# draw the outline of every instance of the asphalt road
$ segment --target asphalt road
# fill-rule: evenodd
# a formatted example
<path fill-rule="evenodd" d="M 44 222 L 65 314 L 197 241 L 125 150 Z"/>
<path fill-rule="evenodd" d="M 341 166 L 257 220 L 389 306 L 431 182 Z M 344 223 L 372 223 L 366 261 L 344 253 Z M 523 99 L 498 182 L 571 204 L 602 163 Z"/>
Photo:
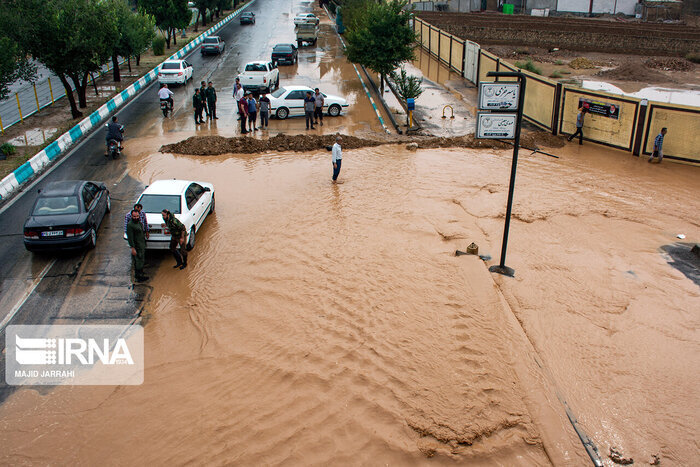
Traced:
<path fill-rule="evenodd" d="M 77 324 L 91 322 L 129 322 L 138 317 L 142 302 L 151 291 L 148 285 L 133 286 L 130 277 L 130 259 L 122 237 L 123 216 L 145 186 L 128 174 L 127 153 L 117 160 L 104 158 L 104 131 L 99 130 L 87 137 L 44 176 L 0 208 L 0 262 L 3 266 L 0 275 L 0 345 L 5 348 L 4 329 L 7 324 Z M 195 84 L 204 79 L 212 79 L 218 86 L 220 102 L 231 93 L 233 78 L 243 63 L 258 58 L 261 52 L 267 54 L 280 14 L 289 15 L 292 4 L 282 1 L 259 0 L 246 9 L 254 12 L 258 18 L 256 26 L 241 26 L 236 18 L 218 32 L 227 44 L 224 56 L 201 56 L 197 48 L 187 59 L 194 66 L 194 78 L 190 84 L 174 88 L 175 98 L 175 115 L 165 122 L 158 106 L 157 85 L 152 85 L 115 114 L 126 128 L 125 143 L 131 138 L 162 124 L 164 133 L 176 132 L 191 121 L 191 95 Z M 37 191 L 52 181 L 82 179 L 103 181 L 109 187 L 112 199 L 112 212 L 99 228 L 97 247 L 91 251 L 62 255 L 42 255 L 29 253 L 23 246 L 22 235 L 23 224 L 33 204 Z M 146 257 L 152 269 L 164 258 L 171 258 L 166 254 L 157 252 Z M 4 374 L 0 391 L 0 402 L 14 389 L 4 385 Z M 281 7 L 271 9 L 272 2 Z"/>

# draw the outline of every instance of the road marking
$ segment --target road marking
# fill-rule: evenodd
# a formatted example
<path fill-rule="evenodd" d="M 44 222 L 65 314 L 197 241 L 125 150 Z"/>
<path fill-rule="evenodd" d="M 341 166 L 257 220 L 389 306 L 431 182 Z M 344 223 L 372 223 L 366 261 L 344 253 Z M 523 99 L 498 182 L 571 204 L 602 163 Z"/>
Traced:
<path fill-rule="evenodd" d="M 129 170 L 128 168 L 124 170 L 124 171 L 116 181 L 114 184 L 114 186 L 118 185 L 128 175 Z"/>
<path fill-rule="evenodd" d="M 19 301 L 15 305 L 10 311 L 8 315 L 0 322 L 0 331 L 2 331 L 9 322 L 16 314 L 21 308 L 41 282 L 51 268 L 55 263 L 57 259 L 52 259 L 44 268 L 34 280 L 32 284 Z"/>

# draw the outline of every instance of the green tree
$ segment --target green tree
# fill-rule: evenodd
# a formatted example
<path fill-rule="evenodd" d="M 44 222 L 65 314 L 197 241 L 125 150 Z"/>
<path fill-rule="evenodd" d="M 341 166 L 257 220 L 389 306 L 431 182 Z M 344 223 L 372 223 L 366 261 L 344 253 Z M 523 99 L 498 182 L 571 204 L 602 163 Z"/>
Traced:
<path fill-rule="evenodd" d="M 410 98 L 417 98 L 422 94 L 423 90 L 421 84 L 423 79 L 412 75 L 408 75 L 403 66 L 398 73 L 396 71 L 392 71 L 390 76 L 396 84 L 397 91 L 400 97 L 405 101 Z"/>
<path fill-rule="evenodd" d="M 155 34 L 154 29 L 155 23 L 152 17 L 146 14 L 136 13 L 132 11 L 124 0 L 108 0 L 112 11 L 112 16 L 116 22 L 117 29 L 119 33 L 119 39 L 112 53 L 113 71 L 113 75 L 114 81 L 120 81 L 120 70 L 118 60 L 119 56 L 127 58 L 130 70 L 130 60 L 132 56 L 138 56 L 146 50 L 150 44 Z"/>
<path fill-rule="evenodd" d="M 232 0 L 216 0 L 215 3 L 216 18 L 219 18 L 224 10 L 231 8 Z"/>
<path fill-rule="evenodd" d="M 366 12 L 360 19 L 356 19 L 346 33 L 347 42 L 346 55 L 351 62 L 358 63 L 380 74 L 381 78 L 381 91 L 384 92 L 384 82 L 385 76 L 405 62 L 414 58 L 413 48 L 417 38 L 409 23 L 411 11 L 405 8 L 408 4 L 408 0 L 389 0 L 381 3 L 369 2 L 366 7 Z"/>
<path fill-rule="evenodd" d="M 5 99 L 9 93 L 9 86 L 17 80 L 22 80 L 30 82 L 34 82 L 36 73 L 36 66 L 30 61 L 17 44 L 8 37 L 0 37 L 0 100 Z"/>
<path fill-rule="evenodd" d="M 143 11 L 153 16 L 157 28 L 163 32 L 166 42 L 166 46 L 169 50 L 172 39 L 176 44 L 175 34 L 177 29 L 182 29 L 188 26 L 192 16 L 192 14 L 187 5 L 187 0 L 139 0 L 139 4 Z"/>
<path fill-rule="evenodd" d="M 73 118 L 81 117 L 82 113 L 77 108 L 86 108 L 86 90 L 89 73 L 98 71 L 104 63 L 108 61 L 119 38 L 115 22 L 110 16 L 107 4 L 98 0 L 4 0 L 0 20 L 0 26 L 6 35 L 24 48 L 26 52 L 43 64 L 57 75 L 64 87 L 70 104 Z M 69 79 L 72 83 L 78 96 L 77 106 Z"/>
<path fill-rule="evenodd" d="M 217 1 L 215 0 L 193 0 L 194 4 L 198 11 L 198 17 L 201 21 L 201 25 L 202 27 L 206 26 L 207 12 L 208 10 L 212 10 L 216 5 Z M 197 26 L 195 21 L 195 31 L 197 31 Z"/>

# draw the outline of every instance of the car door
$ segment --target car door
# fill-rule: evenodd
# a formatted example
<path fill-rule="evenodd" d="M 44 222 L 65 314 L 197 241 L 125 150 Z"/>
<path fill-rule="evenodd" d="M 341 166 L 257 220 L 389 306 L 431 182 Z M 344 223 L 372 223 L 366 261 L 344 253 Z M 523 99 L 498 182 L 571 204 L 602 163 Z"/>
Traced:
<path fill-rule="evenodd" d="M 89 184 L 85 184 L 81 191 L 81 195 L 84 205 L 85 212 L 87 213 L 87 222 L 90 227 L 97 227 L 95 206 L 96 202 L 94 194 L 91 190 L 87 189 Z"/>
<path fill-rule="evenodd" d="M 185 194 L 185 198 L 188 209 L 192 217 L 195 230 L 197 230 L 200 222 L 203 211 L 199 202 L 197 194 L 193 188 L 194 184 L 191 184 L 187 189 Z"/>
<path fill-rule="evenodd" d="M 95 219 L 100 219 L 100 224 L 104 217 L 106 210 L 106 197 L 103 191 L 98 188 L 95 184 L 88 182 L 85 187 L 92 195 L 94 200 Z"/>
<path fill-rule="evenodd" d="M 284 106 L 288 107 L 290 111 L 290 115 L 304 115 L 304 103 L 305 91 L 301 90 L 293 90 L 287 94 L 284 100 Z"/>
<path fill-rule="evenodd" d="M 196 183 L 192 183 L 190 187 L 197 199 L 197 206 L 198 216 L 197 221 L 198 229 L 203 222 L 205 218 L 209 208 L 211 200 L 211 192 L 207 191 L 200 185 Z"/>
<path fill-rule="evenodd" d="M 192 65 L 187 62 L 188 61 L 183 61 L 183 65 L 185 68 L 185 74 L 186 80 L 192 78 L 193 73 L 193 69 Z"/>

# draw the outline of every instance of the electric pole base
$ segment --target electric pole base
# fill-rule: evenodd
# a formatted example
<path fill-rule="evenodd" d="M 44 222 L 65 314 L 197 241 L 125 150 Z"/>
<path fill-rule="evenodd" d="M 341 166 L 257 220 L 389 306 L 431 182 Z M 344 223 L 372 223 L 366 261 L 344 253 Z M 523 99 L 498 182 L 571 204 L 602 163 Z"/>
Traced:
<path fill-rule="evenodd" d="M 489 271 L 492 272 L 504 275 L 511 277 L 514 277 L 514 269 L 511 268 L 506 266 L 495 265 L 490 267 L 489 266 Z"/>

